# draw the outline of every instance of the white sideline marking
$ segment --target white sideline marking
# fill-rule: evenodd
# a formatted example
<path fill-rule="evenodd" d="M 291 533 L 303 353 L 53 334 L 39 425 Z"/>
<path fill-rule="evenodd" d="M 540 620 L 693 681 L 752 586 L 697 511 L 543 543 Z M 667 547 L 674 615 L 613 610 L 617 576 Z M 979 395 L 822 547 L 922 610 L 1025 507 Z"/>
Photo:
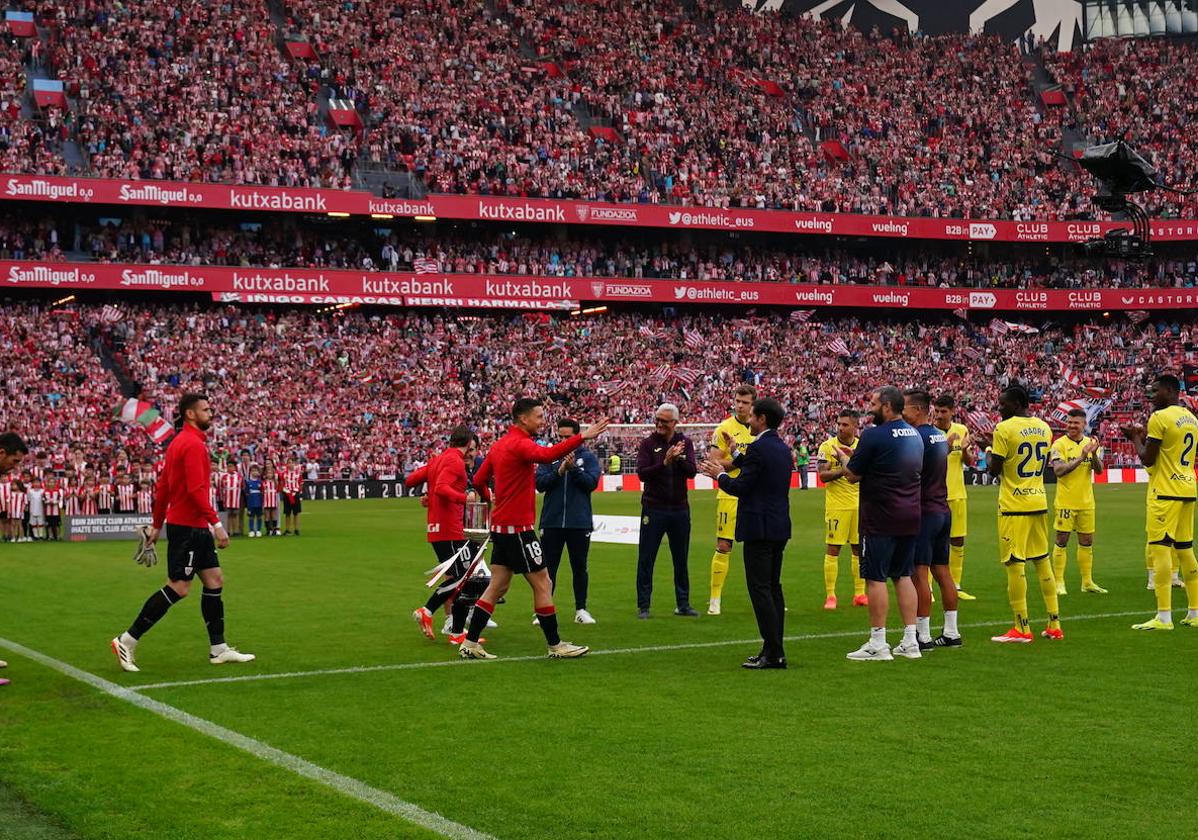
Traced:
<path fill-rule="evenodd" d="M 492 836 L 455 822 L 351 777 L 328 770 L 304 759 L 141 694 L 14 642 L 0 637 L 0 646 L 95 688 L 103 693 L 182 725 L 244 751 L 271 764 L 320 783 L 346 796 L 370 805 L 448 838 L 467 840 L 496 840 Z"/>
<path fill-rule="evenodd" d="M 298 678 L 474 665 L 485 663 L 509 663 L 547 660 L 544 655 L 530 655 L 484 660 L 469 661 L 456 658 L 440 661 L 390 664 L 259 674 L 152 683 L 128 687 L 128 691 L 135 692 L 166 688 Z M 759 644 L 760 639 L 731 640 L 633 647 L 591 651 L 588 656 L 622 655 Z M 867 635 L 863 629 L 828 633 L 788 636 L 783 639 L 789 642 L 853 637 Z M 1072 622 L 1144 615 L 1146 610 L 1064 617 L 1065 624 Z M 1006 625 L 1010 621 L 1003 620 L 959 625 L 963 630 Z"/>

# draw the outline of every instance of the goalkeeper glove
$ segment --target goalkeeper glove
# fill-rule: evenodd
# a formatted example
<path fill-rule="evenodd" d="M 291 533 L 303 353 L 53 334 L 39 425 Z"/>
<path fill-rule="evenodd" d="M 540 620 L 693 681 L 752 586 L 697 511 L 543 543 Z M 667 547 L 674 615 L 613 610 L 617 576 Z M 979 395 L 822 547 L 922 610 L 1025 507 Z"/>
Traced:
<path fill-rule="evenodd" d="M 139 539 L 137 548 L 135 549 L 134 558 L 135 562 L 148 568 L 158 564 L 158 559 L 155 545 L 149 541 L 149 534 L 151 527 L 142 525 L 138 530 Z"/>

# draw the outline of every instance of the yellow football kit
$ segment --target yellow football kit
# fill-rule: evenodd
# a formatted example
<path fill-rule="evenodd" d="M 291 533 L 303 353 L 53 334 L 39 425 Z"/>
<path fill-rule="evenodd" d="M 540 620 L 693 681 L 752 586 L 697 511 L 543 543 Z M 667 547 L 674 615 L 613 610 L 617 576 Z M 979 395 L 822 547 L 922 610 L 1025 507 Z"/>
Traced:
<path fill-rule="evenodd" d="M 829 546 L 857 546 L 860 542 L 858 522 L 859 485 L 840 478 L 825 485 L 825 544 Z M 836 469 L 846 466 L 839 447 L 855 450 L 859 442 L 856 438 L 849 444 L 842 444 L 837 437 L 832 437 L 822 443 L 817 451 L 817 463 L 820 469 Z M 824 575 L 827 598 L 835 598 L 839 564 L 839 555 L 826 553 L 824 559 Z M 850 555 L 850 569 L 852 573 L 855 598 L 865 594 L 865 581 L 860 576 L 859 561 Z"/>
<path fill-rule="evenodd" d="M 1047 501 L 1043 478 L 1052 441 L 1051 430 L 1043 420 L 1031 417 L 1013 416 L 999 423 L 993 433 L 992 454 L 1003 459 L 998 509 L 999 558 L 1006 566 L 1008 581 L 1008 596 L 1015 618 L 1015 630 L 1030 640 L 1030 622 L 1027 606 L 1026 566 L 1029 561 L 1034 565 L 1048 615 L 1048 628 L 1043 635 L 1049 638 L 1062 638 L 1056 584 L 1051 561 L 1048 556 Z"/>
<path fill-rule="evenodd" d="M 1073 470 L 1057 479 L 1054 503 L 1055 513 L 1055 530 L 1059 532 L 1077 532 L 1081 534 L 1093 534 L 1095 529 L 1095 500 L 1093 488 L 1093 463 L 1091 459 L 1085 459 Z M 1084 436 L 1077 442 L 1065 435 L 1054 441 L 1050 450 L 1049 463 L 1073 461 L 1080 456 L 1085 448 L 1091 444 L 1092 438 Z M 1094 454 L 1101 458 L 1100 450 Z"/>
<path fill-rule="evenodd" d="M 711 437 L 710 446 L 719 449 L 723 457 L 732 459 L 741 453 L 755 439 L 747 424 L 743 424 L 734 416 L 730 416 L 717 426 Z M 735 537 L 738 499 L 719 488 L 717 492 L 716 533 L 717 540 L 733 541 Z M 729 554 L 718 550 L 718 546 L 712 557 L 709 609 L 709 614 L 720 615 L 720 600 L 722 596 L 722 588 L 729 569 Z M 732 478 L 740 474 L 740 469 L 732 469 L 727 472 Z"/>
<path fill-rule="evenodd" d="M 1172 628 L 1171 621 L 1165 623 L 1172 606 L 1172 568 L 1178 568 L 1185 586 L 1191 617 L 1198 608 L 1198 563 L 1193 546 L 1196 489 L 1195 460 L 1198 455 L 1198 420 L 1186 407 L 1174 405 L 1152 413 L 1147 430 L 1147 440 L 1159 442 L 1158 458 L 1149 470 L 1146 524 L 1149 558 L 1152 564 L 1158 615 L 1156 620 L 1134 626 L 1138 629 Z"/>

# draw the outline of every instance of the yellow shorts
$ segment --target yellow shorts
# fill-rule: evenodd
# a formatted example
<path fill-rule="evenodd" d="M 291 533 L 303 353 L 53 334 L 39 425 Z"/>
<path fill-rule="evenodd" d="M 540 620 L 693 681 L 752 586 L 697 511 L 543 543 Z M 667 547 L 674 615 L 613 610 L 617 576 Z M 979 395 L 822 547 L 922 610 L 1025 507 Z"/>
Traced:
<path fill-rule="evenodd" d="M 1193 542 L 1194 535 L 1195 501 L 1149 499 L 1147 507 L 1147 542 L 1152 543 L 1168 539 L 1176 543 Z"/>
<path fill-rule="evenodd" d="M 967 499 L 962 498 L 957 500 L 949 500 L 948 504 L 951 516 L 951 521 L 950 538 L 963 538 L 967 536 Z"/>
<path fill-rule="evenodd" d="M 1095 530 L 1096 515 L 1094 509 L 1079 509 L 1057 508 L 1055 514 L 1055 522 L 1054 527 L 1057 532 L 1076 532 L 1080 534 L 1093 534 Z"/>
<path fill-rule="evenodd" d="M 858 508 L 826 510 L 825 517 L 826 545 L 858 545 L 860 541 L 858 523 Z"/>
<path fill-rule="evenodd" d="M 999 559 L 1004 564 L 1016 561 L 1035 561 L 1048 557 L 1049 549 L 1047 526 L 1047 512 L 1024 515 L 998 515 Z"/>
<path fill-rule="evenodd" d="M 716 538 L 734 542 L 737 517 L 738 502 L 737 498 L 722 498 L 717 500 L 716 525 Z"/>

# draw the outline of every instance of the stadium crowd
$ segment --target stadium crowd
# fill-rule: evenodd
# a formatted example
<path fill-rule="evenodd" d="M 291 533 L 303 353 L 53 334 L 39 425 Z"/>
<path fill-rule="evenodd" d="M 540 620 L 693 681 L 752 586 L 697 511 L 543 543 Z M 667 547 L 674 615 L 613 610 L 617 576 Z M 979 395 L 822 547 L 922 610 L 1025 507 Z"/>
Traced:
<path fill-rule="evenodd" d="M 1043 49 L 1043 62 L 1073 102 L 1082 126 L 1096 142 L 1123 138 L 1155 165 L 1160 182 L 1183 189 L 1197 187 L 1198 155 L 1192 138 L 1198 125 L 1198 100 L 1193 89 L 1193 81 L 1198 75 L 1198 54 L 1192 42 L 1158 38 L 1102 39 L 1068 54 Z M 1198 196 L 1157 191 L 1137 196 L 1151 216 L 1193 217 L 1198 210 Z"/>
<path fill-rule="evenodd" d="M 1181 249 L 1162 250 L 1156 259 L 1141 263 L 1116 260 L 1064 260 L 1029 247 L 990 257 L 960 255 L 954 248 L 914 243 L 834 247 L 800 238 L 770 242 L 727 238 L 668 238 L 603 232 L 572 238 L 474 229 L 427 232 L 418 227 L 375 228 L 352 224 L 306 226 L 285 218 L 247 225 L 165 218 L 157 213 L 151 218 L 64 223 L 60 218 L 0 213 L 0 259 L 89 259 L 97 261 L 157 264 L 324 268 L 565 277 L 610 277 L 935 287 L 1004 288 L 1071 288 L 1192 287 L 1198 284 L 1198 261 Z"/>
<path fill-rule="evenodd" d="M 8 105 L 0 121 L 4 168 L 56 172 L 66 167 L 53 148 L 59 134 L 79 142 L 90 175 L 348 188 L 358 165 L 413 171 L 431 191 L 929 216 L 1047 219 L 1094 217 L 1093 181 L 1061 157 L 1064 128 L 1075 127 L 1099 140 L 1124 135 L 1156 161 L 1169 181 L 1187 184 L 1196 160 L 1188 135 L 1198 105 L 1188 82 L 1198 61 L 1193 43 L 1155 39 L 1109 40 L 1063 55 L 1044 48 L 1038 56 L 1071 95 L 1072 107 L 1045 107 L 1034 93 L 1032 60 L 998 37 L 868 32 L 791 15 L 752 13 L 721 0 L 633 0 L 617 4 L 506 0 L 493 3 L 356 0 L 285 0 L 279 23 L 266 0 L 243 0 L 177 9 L 155 0 L 133 0 L 115 7 L 94 2 L 40 5 L 37 14 L 49 33 L 42 65 L 68 84 L 69 112 L 47 115 L 47 126 L 19 116 L 27 56 L 10 42 L 0 58 Z M 320 94 L 350 100 L 366 125 L 364 134 L 330 125 Z M 1153 215 L 1194 214 L 1194 198 L 1160 193 L 1148 200 Z M 307 39 L 316 57 L 292 60 L 281 47 L 285 39 Z"/>
<path fill-rule="evenodd" d="M 101 307 L 81 305 L 57 310 L 26 303 L 8 303 L 0 320 L 0 363 L 4 378 L 5 422 L 51 459 L 109 465 L 153 461 L 159 450 L 141 430 L 111 420 L 123 397 L 116 377 L 101 367 L 97 353 L 102 344 L 111 351 L 120 372 L 143 387 L 142 399 L 161 406 L 168 418 L 183 391 L 197 389 L 209 393 L 216 408 L 212 447 L 223 462 L 247 452 L 256 463 L 303 463 L 316 472 L 349 478 L 406 475 L 438 447 L 449 425 L 468 421 L 488 443 L 503 432 L 512 395 L 533 392 L 549 398 L 553 412 L 587 419 L 609 413 L 617 423 L 648 424 L 655 406 L 666 398 L 680 405 L 684 423 L 714 424 L 727 416 L 730 391 L 740 381 L 754 382 L 791 408 L 787 434 L 818 444 L 843 406 L 863 408 L 871 387 L 886 382 L 929 384 L 991 414 L 999 389 L 1014 378 L 1028 383 L 1042 415 L 1079 391 L 1062 377 L 1060 361 L 1074 369 L 1086 386 L 1108 388 L 1120 416 L 1137 416 L 1147 408 L 1142 384 L 1148 373 L 1195 361 L 1196 326 L 1190 321 L 1046 326 L 1039 335 L 997 334 L 953 318 L 920 323 L 817 316 L 805 323 L 777 316 L 686 315 L 668 320 L 626 313 L 576 319 L 539 314 L 456 317 L 420 312 L 328 314 L 191 305 L 119 305 L 120 321 L 104 320 Z M 1100 433 L 1115 462 L 1134 462 L 1113 421 L 1104 423 Z M 182 334 L 202 342 L 202 355 L 183 349 Z"/>
<path fill-rule="evenodd" d="M 103 3 L 55 4 L 42 15 L 55 23 L 47 60 L 50 71 L 71 82 L 76 137 L 92 174 L 104 177 L 340 188 L 348 187 L 357 149 L 351 135 L 332 129 L 321 115 L 314 91 L 306 82 L 303 66 L 288 60 L 275 44 L 276 33 L 265 0 L 233 0 L 220 4 L 190 4 L 182 8 L 156 0 L 130 0 L 115 6 Z"/>

